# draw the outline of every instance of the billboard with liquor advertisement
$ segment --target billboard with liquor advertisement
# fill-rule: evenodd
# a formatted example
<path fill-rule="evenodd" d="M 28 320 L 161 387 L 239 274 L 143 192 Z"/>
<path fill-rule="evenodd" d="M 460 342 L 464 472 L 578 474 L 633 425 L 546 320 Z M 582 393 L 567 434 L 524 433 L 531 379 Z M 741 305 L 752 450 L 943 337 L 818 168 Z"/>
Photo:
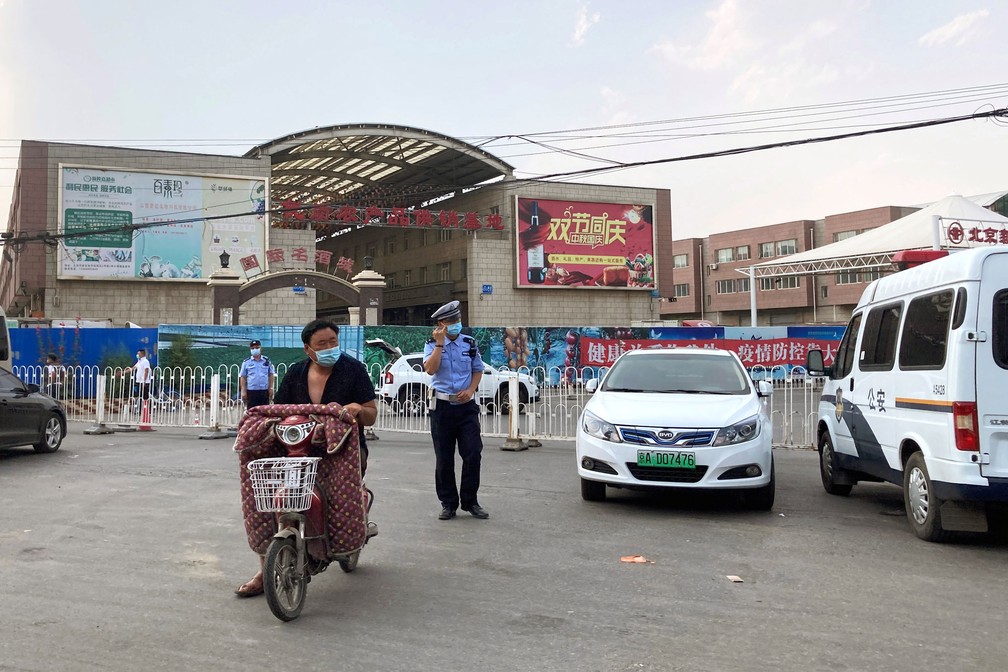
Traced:
<path fill-rule="evenodd" d="M 623 204 L 532 199 L 516 197 L 517 286 L 523 288 L 573 288 L 654 290 L 656 286 L 654 255 L 655 245 L 654 204 Z"/>
<path fill-rule="evenodd" d="M 58 277 L 62 279 L 203 281 L 220 267 L 219 256 L 226 251 L 234 261 L 254 253 L 261 259 L 267 246 L 267 180 L 260 178 L 189 174 L 175 174 L 97 167 L 60 165 L 59 231 L 63 236 L 59 245 Z"/>

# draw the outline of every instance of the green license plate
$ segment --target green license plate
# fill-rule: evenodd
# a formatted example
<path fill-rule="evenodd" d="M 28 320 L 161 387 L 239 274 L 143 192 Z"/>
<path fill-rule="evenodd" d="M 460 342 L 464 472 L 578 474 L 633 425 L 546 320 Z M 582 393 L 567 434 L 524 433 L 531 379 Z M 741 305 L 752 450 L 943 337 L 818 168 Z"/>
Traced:
<path fill-rule="evenodd" d="M 696 469 L 695 453 L 690 452 L 674 452 L 643 450 L 637 450 L 637 465 L 643 467 L 659 467 L 689 469 Z"/>

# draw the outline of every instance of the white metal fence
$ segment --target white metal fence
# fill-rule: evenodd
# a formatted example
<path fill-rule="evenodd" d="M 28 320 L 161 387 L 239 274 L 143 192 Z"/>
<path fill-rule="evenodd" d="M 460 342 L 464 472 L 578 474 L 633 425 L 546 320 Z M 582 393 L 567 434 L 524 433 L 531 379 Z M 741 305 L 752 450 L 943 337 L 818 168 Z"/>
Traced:
<path fill-rule="evenodd" d="M 69 420 L 92 423 L 109 428 L 135 428 L 141 424 L 153 427 L 188 427 L 226 430 L 236 428 L 245 408 L 240 398 L 239 365 L 222 365 L 217 367 L 155 368 L 146 413 L 130 372 L 122 368 L 66 367 L 54 386 L 47 381 L 45 366 L 16 366 L 14 371 L 25 383 L 33 383 L 62 402 Z M 517 405 L 516 427 L 512 430 L 510 414 L 495 403 L 484 404 L 481 422 L 484 435 L 494 437 L 519 436 L 524 439 L 554 439 L 569 440 L 575 437 L 578 419 L 590 394 L 585 391 L 582 375 L 572 376 L 573 370 L 521 369 L 539 384 L 539 398 Z M 754 380 L 773 380 L 774 394 L 766 401 L 772 421 L 774 446 L 813 446 L 818 401 L 822 388 L 822 379 L 808 377 L 800 367 L 789 371 L 782 367 L 770 370 L 757 368 L 751 372 Z M 379 398 L 379 415 L 373 431 L 379 435 L 383 431 L 429 433 L 429 418 L 425 401 L 410 400 L 406 405 L 394 400 L 388 403 Z M 374 366 L 370 375 L 380 388 L 382 371 Z M 276 381 L 283 379 L 287 367 L 279 365 Z"/>

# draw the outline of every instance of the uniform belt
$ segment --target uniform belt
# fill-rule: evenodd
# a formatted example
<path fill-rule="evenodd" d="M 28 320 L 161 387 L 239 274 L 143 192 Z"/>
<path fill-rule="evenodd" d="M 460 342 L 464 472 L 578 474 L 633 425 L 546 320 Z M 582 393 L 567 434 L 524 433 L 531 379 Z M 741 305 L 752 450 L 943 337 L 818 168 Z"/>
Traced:
<path fill-rule="evenodd" d="M 453 402 L 458 402 L 457 394 L 451 394 L 435 391 L 434 396 L 439 400 Z"/>

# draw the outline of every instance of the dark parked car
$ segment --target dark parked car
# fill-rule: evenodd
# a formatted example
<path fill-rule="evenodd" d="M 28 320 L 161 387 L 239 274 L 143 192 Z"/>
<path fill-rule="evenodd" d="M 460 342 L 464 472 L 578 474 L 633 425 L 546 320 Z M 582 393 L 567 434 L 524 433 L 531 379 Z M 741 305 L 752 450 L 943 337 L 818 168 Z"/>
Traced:
<path fill-rule="evenodd" d="M 67 422 L 65 413 L 60 403 L 51 397 L 39 391 L 38 385 L 26 384 L 9 371 L 0 368 L 0 448 L 27 445 L 32 445 L 37 452 L 47 453 L 57 451 L 66 433 Z"/>

